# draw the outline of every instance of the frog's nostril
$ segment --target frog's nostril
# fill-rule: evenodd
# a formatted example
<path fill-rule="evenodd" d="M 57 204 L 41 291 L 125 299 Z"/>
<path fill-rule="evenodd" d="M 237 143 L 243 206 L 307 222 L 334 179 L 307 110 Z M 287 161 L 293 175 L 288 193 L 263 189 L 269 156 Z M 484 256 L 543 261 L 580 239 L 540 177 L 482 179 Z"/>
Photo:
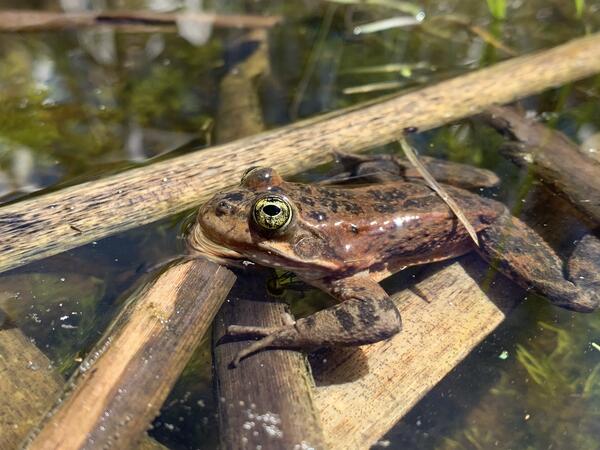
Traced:
<path fill-rule="evenodd" d="M 232 208 L 231 206 L 228 202 L 224 201 L 220 201 L 217 205 L 215 214 L 219 217 L 220 216 L 225 215 L 230 213 Z"/>

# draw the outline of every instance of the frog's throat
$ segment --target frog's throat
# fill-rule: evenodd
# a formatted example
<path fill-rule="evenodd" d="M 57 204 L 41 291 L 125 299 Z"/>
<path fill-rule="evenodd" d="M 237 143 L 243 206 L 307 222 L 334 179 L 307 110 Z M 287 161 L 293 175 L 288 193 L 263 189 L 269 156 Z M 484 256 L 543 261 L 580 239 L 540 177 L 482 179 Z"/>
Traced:
<path fill-rule="evenodd" d="M 214 242 L 206 235 L 199 224 L 195 223 L 192 227 L 187 238 L 187 243 L 192 252 L 198 253 L 212 261 L 224 265 L 232 265 L 239 266 L 244 258 L 242 255 L 235 251 Z"/>

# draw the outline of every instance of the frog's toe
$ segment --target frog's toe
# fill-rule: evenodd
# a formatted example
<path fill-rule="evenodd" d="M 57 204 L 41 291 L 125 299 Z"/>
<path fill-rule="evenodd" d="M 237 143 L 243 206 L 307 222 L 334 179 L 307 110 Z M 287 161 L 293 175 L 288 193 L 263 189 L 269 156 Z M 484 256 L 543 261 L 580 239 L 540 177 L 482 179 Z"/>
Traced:
<path fill-rule="evenodd" d="M 278 327 L 264 327 L 252 326 L 230 325 L 227 329 L 227 335 L 235 337 L 264 337 L 270 335 L 274 333 L 278 330 Z"/>
<path fill-rule="evenodd" d="M 256 327 L 236 326 L 230 326 L 227 334 L 235 336 L 263 336 L 261 339 L 249 345 L 249 346 L 238 352 L 231 364 L 233 367 L 237 367 L 241 360 L 257 352 L 271 347 L 282 348 L 287 348 L 296 347 L 298 343 L 298 333 L 293 325 L 289 325 L 277 328 Z"/>

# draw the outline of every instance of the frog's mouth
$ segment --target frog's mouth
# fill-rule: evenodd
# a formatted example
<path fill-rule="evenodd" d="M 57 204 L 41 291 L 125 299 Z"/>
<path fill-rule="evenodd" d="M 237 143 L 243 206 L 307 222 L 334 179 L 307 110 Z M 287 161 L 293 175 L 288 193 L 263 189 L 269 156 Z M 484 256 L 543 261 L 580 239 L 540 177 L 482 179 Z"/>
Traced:
<path fill-rule="evenodd" d="M 216 243 L 209 238 L 198 223 L 195 223 L 190 230 L 187 239 L 188 246 L 194 253 L 198 253 L 216 263 L 224 265 L 243 266 L 245 258 L 239 253 L 226 247 Z"/>

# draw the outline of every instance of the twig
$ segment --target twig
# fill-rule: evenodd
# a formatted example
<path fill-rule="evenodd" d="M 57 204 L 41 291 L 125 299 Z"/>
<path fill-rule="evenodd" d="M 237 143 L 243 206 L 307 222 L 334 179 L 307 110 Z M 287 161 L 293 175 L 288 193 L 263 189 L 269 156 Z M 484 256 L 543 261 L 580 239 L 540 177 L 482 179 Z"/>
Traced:
<path fill-rule="evenodd" d="M 271 16 L 223 15 L 208 13 L 185 12 L 181 13 L 160 13 L 149 11 L 93 11 L 64 13 L 60 12 L 27 10 L 5 10 L 0 12 L 0 31 L 36 31 L 99 26 L 98 25 L 124 27 L 135 31 L 145 27 L 172 27 L 180 21 L 196 22 L 200 24 L 208 24 L 217 28 L 269 28 L 281 22 L 281 17 Z"/>
<path fill-rule="evenodd" d="M 535 54 L 517 58 L 416 91 L 304 121 L 282 128 L 102 179 L 82 184 L 0 208 L 0 271 L 4 271 L 161 218 L 193 207 L 239 179 L 248 166 L 274 166 L 285 176 L 327 161 L 332 150 L 355 152 L 393 141 L 406 126 L 425 130 L 478 113 L 493 104 L 509 101 L 600 72 L 600 35 L 596 34 Z M 74 231 L 70 226 L 75 226 L 81 233 Z"/>
<path fill-rule="evenodd" d="M 97 448 L 129 448 L 138 441 L 151 422 L 198 343 L 209 327 L 215 314 L 231 287 L 235 278 L 230 271 L 207 261 L 193 260 L 169 268 L 140 297 L 123 311 L 113 324 L 107 336 L 80 366 L 79 374 L 72 382 L 72 387 L 40 430 L 29 438 L 27 449 L 78 449 L 88 445 Z"/>
<path fill-rule="evenodd" d="M 434 190 L 453 212 L 466 229 L 476 246 L 479 246 L 479 242 L 475 231 L 462 210 L 456 202 L 446 191 L 433 177 L 425 167 L 419 160 L 413 150 L 404 137 L 400 137 L 399 142 L 406 156 L 429 186 Z"/>

